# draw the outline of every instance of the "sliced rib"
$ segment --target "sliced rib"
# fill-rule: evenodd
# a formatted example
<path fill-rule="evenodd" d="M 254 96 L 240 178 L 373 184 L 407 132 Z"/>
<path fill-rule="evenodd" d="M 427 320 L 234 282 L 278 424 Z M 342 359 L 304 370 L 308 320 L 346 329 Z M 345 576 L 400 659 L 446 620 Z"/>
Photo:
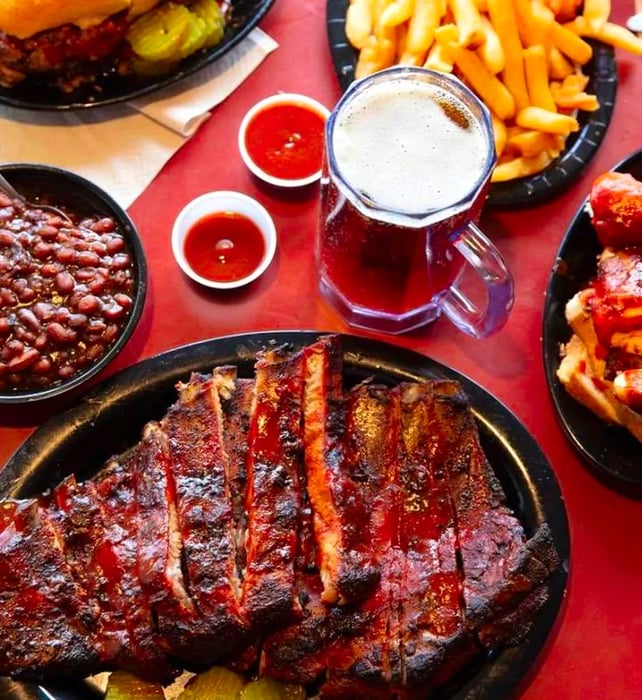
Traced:
<path fill-rule="evenodd" d="M 247 512 L 246 565 L 243 583 L 242 607 L 252 624 L 262 628 L 286 624 L 300 617 L 302 610 L 296 593 L 295 569 L 301 508 L 302 406 L 304 376 L 303 353 L 291 353 L 284 347 L 259 353 L 256 364 L 255 403 L 250 429 L 247 468 L 246 508 Z"/>
<path fill-rule="evenodd" d="M 558 561 L 547 524 L 543 525 L 528 540 L 520 522 L 506 504 L 506 498 L 500 483 L 492 470 L 482 449 L 474 417 L 462 388 L 458 383 L 445 381 L 435 383 L 435 408 L 440 430 L 435 446 L 436 459 L 440 460 L 447 474 L 450 494 L 456 515 L 457 544 L 462 564 L 465 617 L 471 628 L 479 629 L 513 607 L 546 579 Z"/>
<path fill-rule="evenodd" d="M 149 533 L 156 545 L 152 547 L 148 540 L 144 546 L 140 539 L 145 525 L 151 525 L 149 510 L 137 500 L 142 493 L 139 482 L 141 465 L 155 461 L 149 457 L 154 451 L 150 444 L 150 435 L 146 429 L 143 441 L 124 455 L 113 458 L 97 476 L 93 483 L 96 493 L 100 499 L 105 541 L 109 543 L 113 556 L 110 586 L 115 594 L 120 595 L 131 650 L 132 660 L 136 665 L 136 673 L 144 678 L 170 681 L 176 671 L 165 656 L 166 647 L 156 628 L 152 602 L 144 590 L 141 545 L 159 552 L 167 532 L 160 529 Z"/>
<path fill-rule="evenodd" d="M 372 698 L 376 697 L 387 688 L 400 685 L 402 680 L 400 636 L 400 588 L 403 569 L 403 558 L 399 546 L 399 521 L 401 509 L 401 495 L 398 483 L 398 456 L 400 421 L 400 389 L 365 383 L 350 390 L 346 442 L 346 456 L 351 474 L 360 476 L 363 492 L 371 508 L 370 520 L 363 529 L 363 536 L 372 542 L 373 551 L 377 553 L 381 577 L 372 595 L 358 607 L 359 613 L 369 615 L 371 620 L 365 631 L 351 639 L 331 646 L 326 653 L 328 669 L 327 680 L 320 690 L 321 697 L 334 697 L 339 686 L 344 693 L 354 681 L 353 698 L 361 693 L 365 683 Z"/>
<path fill-rule="evenodd" d="M 463 617 L 463 590 L 460 570 L 458 565 L 455 517 L 449 497 L 446 475 L 439 460 L 435 460 L 434 441 L 441 428 L 435 419 L 432 382 L 402 384 L 400 457 L 399 474 L 403 504 L 400 532 L 400 546 L 404 556 L 403 583 L 401 587 L 401 612 L 403 685 L 410 689 L 438 687 L 466 666 L 479 652 L 479 648 Z"/>
<path fill-rule="evenodd" d="M 239 606 L 240 583 L 236 563 L 235 526 L 233 521 L 229 477 L 229 459 L 224 447 L 222 434 L 223 418 L 216 382 L 213 376 L 193 375 L 188 383 L 179 386 L 179 398 L 160 423 L 168 439 L 169 466 L 175 487 L 176 510 L 182 543 L 181 557 L 185 579 L 184 584 L 194 606 L 193 616 L 185 618 L 186 625 L 179 629 L 175 628 L 169 636 L 172 651 L 192 664 L 209 665 L 239 648 L 247 638 L 248 630 Z M 162 630 L 171 630 L 172 621 L 166 617 L 158 623 Z"/>
<path fill-rule="evenodd" d="M 92 628 L 95 618 L 85 592 L 77 585 L 67 563 L 57 531 L 51 520 L 50 514 L 35 501 L 24 501 L 16 507 L 11 519 L 0 532 L 0 675 L 38 679 L 53 677 L 84 676 L 101 666 L 97 652 L 92 643 Z"/>
<path fill-rule="evenodd" d="M 317 554 L 323 587 L 322 598 L 324 602 L 353 601 L 364 597 L 378 581 L 380 572 L 376 565 L 371 543 L 363 534 L 362 529 L 368 518 L 368 512 L 359 483 L 354 480 L 345 462 L 345 401 L 343 393 L 342 362 L 339 336 L 326 336 L 306 349 L 306 378 L 304 403 L 305 423 L 304 435 L 307 488 L 314 516 L 314 529 L 318 549 Z"/>

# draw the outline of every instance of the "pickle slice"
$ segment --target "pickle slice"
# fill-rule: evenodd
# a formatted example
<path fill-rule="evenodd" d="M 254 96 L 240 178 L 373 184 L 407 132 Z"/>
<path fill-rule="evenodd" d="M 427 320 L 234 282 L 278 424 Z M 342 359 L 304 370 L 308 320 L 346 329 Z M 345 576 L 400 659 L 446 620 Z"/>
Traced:
<path fill-rule="evenodd" d="M 197 0 L 190 6 L 190 10 L 203 20 L 206 24 L 207 37 L 204 44 L 205 47 L 209 48 L 220 42 L 223 37 L 225 20 L 220 8 L 216 0 Z"/>
<path fill-rule="evenodd" d="M 141 16 L 133 22 L 127 33 L 126 38 L 135 53 L 141 58 L 147 61 L 172 61 L 177 60 L 182 41 L 188 30 L 191 14 L 185 6 L 168 2 Z"/>
<path fill-rule="evenodd" d="M 237 700 L 239 693 L 246 683 L 242 676 L 222 667 L 213 667 L 198 674 L 191 679 L 180 694 L 177 700 Z"/>
<path fill-rule="evenodd" d="M 282 683 L 273 679 L 267 677 L 263 677 L 249 683 L 244 687 L 239 696 L 239 700 L 305 700 L 306 696 L 306 692 L 302 686 Z"/>
<path fill-rule="evenodd" d="M 182 59 L 194 53 L 203 47 L 208 38 L 208 34 L 206 22 L 200 17 L 191 11 L 187 29 L 178 52 L 178 58 Z"/>
<path fill-rule="evenodd" d="M 119 670 L 111 673 L 109 677 L 106 691 L 105 700 L 164 700 L 165 696 L 162 687 L 159 683 L 153 683 L 145 681 L 126 671 Z"/>

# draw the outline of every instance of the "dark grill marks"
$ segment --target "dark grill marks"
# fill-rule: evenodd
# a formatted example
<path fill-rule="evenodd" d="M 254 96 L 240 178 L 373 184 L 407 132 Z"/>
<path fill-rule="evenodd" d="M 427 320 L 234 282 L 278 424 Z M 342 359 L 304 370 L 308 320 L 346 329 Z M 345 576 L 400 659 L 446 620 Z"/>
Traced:
<path fill-rule="evenodd" d="M 246 467 L 249 427 L 251 418 L 254 389 L 254 381 L 249 379 L 238 379 L 236 367 L 228 366 L 214 369 L 213 375 L 221 406 L 223 423 L 223 445 L 228 458 L 228 479 L 234 529 L 234 538 L 236 553 L 236 568 L 239 573 L 243 571 L 246 563 L 245 548 L 245 536 L 247 525 L 247 514 L 245 508 L 245 494 L 247 479 Z M 240 580 L 235 582 L 240 586 Z"/>
<path fill-rule="evenodd" d="M 0 673 L 33 678 L 85 674 L 119 665 L 149 679 L 172 680 L 176 663 L 195 670 L 215 663 L 253 672 L 260 652 L 260 672 L 294 683 L 314 683 L 324 700 L 392 698 L 410 700 L 438 692 L 487 648 L 521 642 L 548 595 L 546 578 L 558 563 L 550 532 L 544 524 L 529 539 L 506 503 L 505 496 L 481 449 L 474 416 L 458 383 L 446 381 L 407 382 L 391 388 L 366 381 L 345 392 L 337 340 L 327 336 L 304 350 L 269 349 L 257 357 L 255 380 L 238 378 L 235 367 L 217 367 L 211 376 L 193 375 L 163 420 L 146 424 L 141 441 L 127 453 L 111 460 L 95 479 L 78 485 L 72 477 L 38 500 L 0 502 Z"/>
<path fill-rule="evenodd" d="M 45 506 L 50 508 L 52 519 L 59 531 L 60 538 L 64 543 L 64 552 L 74 579 L 86 593 L 91 604 L 95 618 L 92 626 L 94 637 L 93 641 L 102 662 L 108 665 L 127 666 L 135 657 L 135 652 L 130 642 L 127 621 L 126 603 L 122 598 L 119 585 L 120 575 L 120 566 L 111 543 L 105 537 L 102 509 L 94 486 L 90 481 L 78 485 L 71 475 L 53 490 L 52 503 Z"/>
<path fill-rule="evenodd" d="M 355 681 L 353 692 L 358 694 L 361 686 L 366 682 L 371 697 L 376 697 L 379 692 L 400 683 L 402 679 L 400 640 L 399 591 L 402 564 L 399 547 L 399 524 L 401 500 L 398 484 L 398 448 L 400 412 L 400 395 L 398 387 L 392 388 L 366 383 L 357 386 L 349 392 L 346 440 L 346 465 L 351 475 L 359 475 L 365 499 L 371 506 L 369 521 L 365 523 L 362 531 L 370 540 L 379 558 L 377 563 L 381 570 L 380 580 L 371 596 L 357 608 L 359 614 L 369 617 L 370 621 L 364 632 L 356 637 L 332 646 L 327 652 L 328 677 L 320 692 L 323 698 L 343 697 L 342 693 L 349 689 L 351 680 Z"/>
<path fill-rule="evenodd" d="M 431 687 L 438 686 L 468 664 L 478 650 L 471 632 L 466 629 L 463 618 L 463 596 L 461 576 L 457 558 L 455 518 L 451 507 L 446 476 L 438 446 L 440 424 L 435 420 L 432 383 L 402 384 L 401 427 L 399 479 L 403 495 L 403 508 L 400 532 L 400 545 L 403 552 L 404 569 L 402 573 L 401 599 L 403 666 L 403 686 L 427 689 L 425 678 L 432 678 Z"/>
<path fill-rule="evenodd" d="M 482 450 L 473 416 L 460 385 L 455 382 L 437 382 L 434 386 L 436 419 L 440 428 L 436 449 L 447 472 L 450 495 L 456 514 L 457 542 L 462 564 L 465 617 L 468 627 L 479 630 L 519 604 L 522 599 L 546 579 L 556 564 L 557 559 L 547 525 L 542 526 L 528 541 L 521 524 L 505 504 L 505 495 Z"/>
<path fill-rule="evenodd" d="M 130 667 L 141 677 L 168 681 L 177 673 L 166 658 L 162 639 L 158 635 L 154 620 L 152 599 L 146 596 L 142 579 L 140 549 L 142 544 L 140 527 L 147 514 L 145 507 L 137 500 L 143 494 L 138 483 L 141 462 L 146 463 L 144 455 L 148 449 L 148 438 L 144 438 L 141 444 L 121 457 L 112 460 L 93 483 L 101 505 L 105 541 L 109 542 L 113 555 L 110 586 L 119 596 L 126 611 L 125 616 L 131 654 Z M 158 537 L 158 555 L 164 550 L 161 545 L 163 532 L 158 530 L 154 535 L 154 541 Z M 144 434 L 155 433 L 154 428 L 147 428 Z"/>
<path fill-rule="evenodd" d="M 284 347 L 260 353 L 256 362 L 255 405 L 250 429 L 247 468 L 246 510 L 248 515 L 246 546 L 247 561 L 243 583 L 243 609 L 254 626 L 269 627 L 276 623 L 283 624 L 299 618 L 302 613 L 295 586 L 295 566 L 301 510 L 302 408 L 304 369 L 302 352 L 291 354 Z"/>
<path fill-rule="evenodd" d="M 50 514 L 35 501 L 26 501 L 17 506 L 11 520 L 0 533 L 0 663 L 0 667 L 18 677 L 41 678 L 60 676 L 86 675 L 100 664 L 92 639 L 93 612 L 84 592 L 75 582 L 66 560 L 56 529 L 52 523 Z"/>
<path fill-rule="evenodd" d="M 194 606 L 193 616 L 178 638 L 171 637 L 171 651 L 195 664 L 211 664 L 240 647 L 246 639 L 248 630 L 239 606 L 234 528 L 229 479 L 229 460 L 224 448 L 222 435 L 223 417 L 217 388 L 213 377 L 193 375 L 189 383 L 181 386 L 178 402 L 172 406 L 162 422 L 162 427 L 168 438 L 169 460 L 175 487 L 177 516 L 182 540 L 182 559 L 186 576 L 185 585 Z M 158 621 L 162 631 L 164 623 L 170 625 L 170 620 Z"/>
<path fill-rule="evenodd" d="M 136 552 L 138 573 L 143 590 L 148 598 L 151 611 L 166 650 L 173 655 L 179 656 L 184 646 L 189 644 L 191 626 L 194 614 L 192 601 L 186 593 L 181 566 L 181 537 L 178 525 L 174 479 L 170 468 L 167 438 L 157 422 L 146 424 L 142 440 L 126 459 L 133 475 L 134 501 L 136 505 Z"/>
<path fill-rule="evenodd" d="M 313 510 L 320 572 L 323 585 L 322 600 L 327 603 L 352 601 L 364 597 L 378 581 L 381 571 L 375 566 L 371 543 L 363 535 L 362 528 L 367 522 L 367 509 L 359 483 L 355 482 L 346 467 L 344 455 L 345 405 L 342 383 L 342 359 L 338 337 L 324 337 L 306 350 L 306 378 L 304 408 L 305 416 L 305 428 L 304 435 L 307 490 Z"/>

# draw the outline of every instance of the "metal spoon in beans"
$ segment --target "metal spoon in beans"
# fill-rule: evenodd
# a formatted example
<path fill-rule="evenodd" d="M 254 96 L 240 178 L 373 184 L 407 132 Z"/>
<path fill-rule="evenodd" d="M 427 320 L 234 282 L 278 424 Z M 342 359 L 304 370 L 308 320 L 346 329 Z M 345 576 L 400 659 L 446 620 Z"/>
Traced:
<path fill-rule="evenodd" d="M 35 204 L 28 201 L 25 196 L 19 193 L 1 173 L 0 175 L 0 192 L 4 192 L 9 197 L 13 200 L 17 200 L 30 207 L 37 208 L 48 211 L 54 212 L 62 218 L 68 223 L 73 225 L 73 223 L 69 216 L 62 210 L 52 205 L 40 204 L 41 203 Z"/>

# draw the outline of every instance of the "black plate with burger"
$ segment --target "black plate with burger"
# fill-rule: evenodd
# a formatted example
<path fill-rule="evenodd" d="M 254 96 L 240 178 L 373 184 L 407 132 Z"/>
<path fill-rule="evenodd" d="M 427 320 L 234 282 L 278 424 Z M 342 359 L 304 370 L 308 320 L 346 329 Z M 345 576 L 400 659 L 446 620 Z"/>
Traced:
<path fill-rule="evenodd" d="M 1 0 L 0 5 L 0 104 L 29 109 L 48 110 L 67 110 L 111 104 L 139 97 L 177 82 L 219 58 L 242 40 L 267 13 L 274 0 L 157 0 L 68 0 L 64 2 L 24 0 Z"/>

